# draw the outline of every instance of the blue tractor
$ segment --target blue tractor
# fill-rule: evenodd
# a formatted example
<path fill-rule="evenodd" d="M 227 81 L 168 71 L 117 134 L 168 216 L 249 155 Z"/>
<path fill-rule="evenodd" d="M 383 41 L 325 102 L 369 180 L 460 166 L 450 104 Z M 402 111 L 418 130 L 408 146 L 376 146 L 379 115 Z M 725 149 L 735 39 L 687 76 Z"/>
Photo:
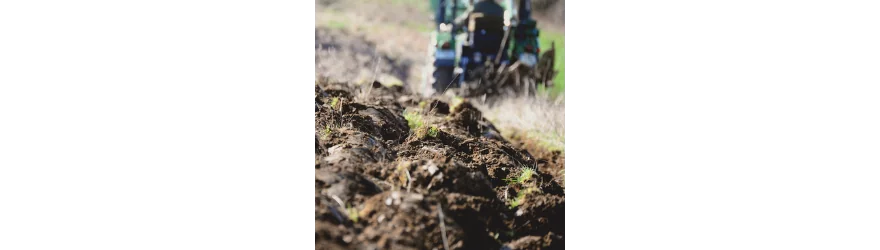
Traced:
<path fill-rule="evenodd" d="M 531 18 L 531 0 L 525 0 L 447 0 L 432 0 L 436 30 L 432 34 L 432 43 L 429 47 L 433 61 L 432 74 L 429 79 L 435 92 L 442 93 L 448 90 L 456 90 L 460 96 L 470 96 L 511 94 L 515 95 L 534 94 L 539 85 L 552 86 L 552 78 L 557 73 L 553 70 L 554 50 L 550 49 L 541 55 L 538 40 L 540 34 L 535 20 Z"/>

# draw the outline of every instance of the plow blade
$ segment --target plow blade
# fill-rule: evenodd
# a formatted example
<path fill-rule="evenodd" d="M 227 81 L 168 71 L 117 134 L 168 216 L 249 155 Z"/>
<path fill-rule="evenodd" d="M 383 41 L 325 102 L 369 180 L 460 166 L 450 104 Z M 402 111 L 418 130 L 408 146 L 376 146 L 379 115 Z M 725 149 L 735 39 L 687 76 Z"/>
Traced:
<path fill-rule="evenodd" d="M 470 72 L 473 80 L 462 86 L 457 90 L 459 96 L 468 97 L 481 97 L 488 100 L 489 99 L 522 96 L 532 96 L 536 94 L 539 86 L 543 86 L 547 88 L 553 87 L 553 79 L 557 73 L 555 69 L 555 44 L 553 44 L 549 50 L 542 54 L 535 67 L 529 67 L 519 61 L 509 65 L 503 63 L 497 64 L 493 62 L 487 62 L 481 67 Z"/>

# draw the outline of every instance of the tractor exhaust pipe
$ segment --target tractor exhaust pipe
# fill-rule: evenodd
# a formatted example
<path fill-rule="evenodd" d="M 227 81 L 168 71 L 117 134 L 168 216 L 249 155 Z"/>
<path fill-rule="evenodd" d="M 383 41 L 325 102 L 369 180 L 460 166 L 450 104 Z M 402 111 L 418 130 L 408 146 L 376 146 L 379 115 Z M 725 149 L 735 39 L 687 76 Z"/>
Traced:
<path fill-rule="evenodd" d="M 437 27 L 434 28 L 436 29 L 441 24 L 445 23 L 446 11 L 446 0 L 439 0 L 439 3 L 437 13 L 435 13 L 435 20 Z"/>
<path fill-rule="evenodd" d="M 531 6 L 531 1 L 529 0 L 520 0 L 519 3 L 519 7 L 517 8 L 519 20 L 526 20 L 531 19 L 531 11 L 532 13 Z"/>

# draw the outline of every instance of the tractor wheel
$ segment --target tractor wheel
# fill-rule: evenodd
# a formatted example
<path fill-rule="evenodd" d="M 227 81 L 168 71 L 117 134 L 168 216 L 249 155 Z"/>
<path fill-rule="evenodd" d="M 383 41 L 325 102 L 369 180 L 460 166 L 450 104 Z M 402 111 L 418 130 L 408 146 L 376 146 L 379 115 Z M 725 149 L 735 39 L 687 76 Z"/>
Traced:
<path fill-rule="evenodd" d="M 456 88 L 458 84 L 454 75 L 454 67 L 434 67 L 433 77 L 434 81 L 432 85 L 437 94 L 443 94 L 447 89 L 451 89 Z"/>

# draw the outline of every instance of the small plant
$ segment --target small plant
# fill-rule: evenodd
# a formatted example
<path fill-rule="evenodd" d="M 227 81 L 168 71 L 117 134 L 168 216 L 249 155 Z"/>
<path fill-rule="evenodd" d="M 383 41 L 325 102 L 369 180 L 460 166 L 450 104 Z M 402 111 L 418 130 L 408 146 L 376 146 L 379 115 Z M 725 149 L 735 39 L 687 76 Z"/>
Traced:
<path fill-rule="evenodd" d="M 526 195 L 535 192 L 540 192 L 535 181 L 529 181 L 532 180 L 532 176 L 536 174 L 535 169 L 527 167 L 521 167 L 519 175 L 514 178 L 509 178 L 505 179 L 509 185 L 518 190 L 515 198 L 511 200 L 509 205 L 511 209 L 519 206 L 523 204 L 526 200 Z"/>
<path fill-rule="evenodd" d="M 427 134 L 428 136 L 433 137 L 437 137 L 439 133 L 439 130 L 436 125 L 433 125 L 428 129 Z"/>
<path fill-rule="evenodd" d="M 411 130 L 415 131 L 419 129 L 418 128 L 422 127 L 424 123 L 422 115 L 418 112 L 416 111 L 412 111 L 408 110 L 408 111 L 404 113 L 404 118 L 406 119 Z"/>
<path fill-rule="evenodd" d="M 346 209 L 348 218 L 355 223 L 357 223 L 359 219 L 359 217 L 357 209 L 348 205 Z"/>
<path fill-rule="evenodd" d="M 330 125 L 326 125 L 325 129 L 323 130 L 321 136 L 322 140 L 327 140 L 332 132 Z"/>
<path fill-rule="evenodd" d="M 535 170 L 531 168 L 527 167 L 523 167 L 522 166 L 520 175 L 515 178 L 510 178 L 504 179 L 510 184 L 523 184 L 527 181 L 535 174 Z"/>
<path fill-rule="evenodd" d="M 339 97 L 333 97 L 330 104 L 331 108 L 336 109 L 338 109 L 338 104 L 340 104 L 339 101 Z"/>
<path fill-rule="evenodd" d="M 428 134 L 429 128 L 425 126 L 420 126 L 422 127 L 417 128 L 414 134 L 415 134 L 416 138 L 417 138 L 421 139 L 426 137 Z"/>
<path fill-rule="evenodd" d="M 404 117 L 407 121 L 408 125 L 410 129 L 417 138 L 421 139 L 427 136 L 436 137 L 439 133 L 439 129 L 435 125 L 427 126 L 431 124 L 426 122 L 421 109 L 409 109 L 404 112 Z"/>
<path fill-rule="evenodd" d="M 539 191 L 536 187 L 532 186 L 530 186 L 524 189 L 523 189 L 518 192 L 516 197 L 511 201 L 510 205 L 509 205 L 511 209 L 519 206 L 525 203 L 526 195 L 535 192 Z"/>

